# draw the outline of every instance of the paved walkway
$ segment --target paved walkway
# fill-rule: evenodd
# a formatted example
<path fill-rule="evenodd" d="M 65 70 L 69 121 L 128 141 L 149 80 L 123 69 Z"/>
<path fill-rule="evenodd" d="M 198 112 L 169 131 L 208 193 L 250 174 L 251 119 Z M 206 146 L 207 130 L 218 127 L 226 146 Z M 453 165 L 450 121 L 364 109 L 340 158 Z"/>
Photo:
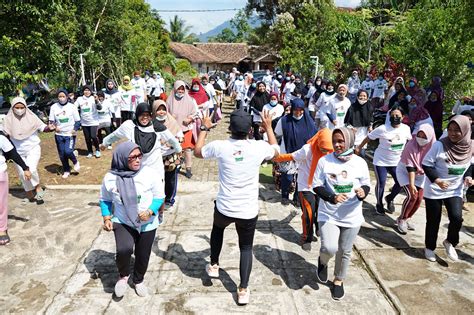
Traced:
<path fill-rule="evenodd" d="M 474 211 L 464 212 L 465 220 L 458 249 L 461 261 L 454 263 L 447 259 L 441 244 L 446 234 L 447 217 L 443 217 L 437 252 L 439 256 L 438 262 L 432 264 L 423 258 L 424 208 L 419 210 L 414 219 L 417 229 L 409 235 L 401 236 L 394 230 L 394 222 L 404 196 L 396 198 L 397 213 L 383 217 L 373 215 L 374 196 L 370 195 L 364 206 L 365 222 L 357 239 L 348 276 L 345 282 L 346 296 L 342 302 L 331 300 L 329 287 L 318 283 L 315 276 L 319 244 L 314 242 L 312 252 L 304 252 L 298 244 L 301 228 L 300 211 L 291 206 L 282 206 L 271 185 L 262 185 L 260 191 L 260 212 L 254 244 L 254 264 L 250 282 L 251 302 L 248 306 L 237 306 L 235 292 L 239 282 L 238 260 L 239 254 L 235 229 L 231 227 L 226 231 L 221 259 L 221 278 L 213 281 L 205 275 L 204 267 L 209 258 L 209 239 L 212 221 L 213 205 L 217 190 L 215 163 L 199 161 L 195 163 L 195 175 L 190 181 L 180 176 L 179 195 L 174 212 L 165 212 L 165 222 L 158 230 L 146 279 L 151 295 L 141 299 L 130 289 L 122 300 L 112 298 L 113 287 L 117 278 L 114 256 L 115 250 L 113 234 L 101 230 L 101 219 L 97 204 L 98 190 L 47 190 L 45 205 L 39 206 L 25 202 L 15 190 L 9 199 L 10 211 L 9 230 L 13 240 L 9 246 L 0 248 L 0 309 L 2 313 L 78 313 L 82 314 L 111 313 L 258 313 L 311 314 L 324 312 L 365 314 L 369 312 L 379 314 L 410 313 L 474 313 L 474 268 Z M 210 134 L 210 138 L 227 137 L 224 123 Z"/>

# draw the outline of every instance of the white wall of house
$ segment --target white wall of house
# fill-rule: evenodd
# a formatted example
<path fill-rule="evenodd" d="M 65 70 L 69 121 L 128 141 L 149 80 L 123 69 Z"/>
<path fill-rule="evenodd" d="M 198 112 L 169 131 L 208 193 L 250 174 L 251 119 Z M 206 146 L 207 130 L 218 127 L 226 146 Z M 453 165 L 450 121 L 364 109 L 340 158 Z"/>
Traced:
<path fill-rule="evenodd" d="M 201 63 L 192 63 L 193 68 L 195 68 L 201 76 L 201 74 L 209 73 L 207 72 L 212 71 L 213 71 L 217 69 L 215 64 Z"/>

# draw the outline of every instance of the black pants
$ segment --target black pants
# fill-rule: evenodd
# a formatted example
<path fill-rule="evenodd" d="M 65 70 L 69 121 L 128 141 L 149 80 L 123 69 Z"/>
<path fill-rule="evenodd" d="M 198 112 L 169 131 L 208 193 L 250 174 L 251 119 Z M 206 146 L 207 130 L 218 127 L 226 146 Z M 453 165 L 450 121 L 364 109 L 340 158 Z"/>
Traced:
<path fill-rule="evenodd" d="M 134 112 L 130 111 L 121 111 L 121 123 L 125 122 L 127 120 L 132 120 L 133 118 Z"/>
<path fill-rule="evenodd" d="M 179 168 L 177 166 L 174 170 L 169 172 L 165 171 L 165 203 L 172 205 L 174 204 L 177 189 L 177 185 Z"/>
<path fill-rule="evenodd" d="M 437 238 L 442 214 L 442 204 L 444 204 L 447 210 L 449 221 L 447 239 L 454 247 L 459 243 L 459 232 L 462 226 L 463 219 L 462 218 L 462 197 L 450 197 L 452 198 L 438 199 L 433 199 L 425 198 L 426 212 L 425 244 L 426 248 L 432 250 L 436 249 Z"/>
<path fill-rule="evenodd" d="M 257 217 L 250 219 L 241 219 L 228 217 L 220 213 L 215 206 L 214 211 L 214 219 L 210 242 L 211 242 L 211 264 L 219 264 L 219 256 L 222 248 L 224 232 L 225 228 L 232 223 L 235 223 L 239 241 L 240 255 L 240 277 L 241 279 L 240 288 L 247 288 L 252 266 L 253 253 L 252 252 L 253 242 L 258 215 Z"/>
<path fill-rule="evenodd" d="M 97 136 L 98 130 L 98 126 L 82 126 L 83 131 L 87 148 L 89 154 L 93 152 L 92 147 L 93 143 L 96 150 L 97 151 L 99 151 L 99 141 Z"/>
<path fill-rule="evenodd" d="M 98 139 L 99 143 L 102 143 L 104 138 L 105 137 L 109 135 L 112 132 L 111 127 L 112 129 L 112 125 L 108 127 L 105 127 L 98 129 Z M 103 136 L 102 132 L 106 133 L 105 134 L 105 136 Z"/>
<path fill-rule="evenodd" d="M 137 284 L 143 282 L 144 276 L 147 270 L 152 247 L 155 236 L 156 230 L 138 233 L 135 229 L 123 224 L 117 223 L 113 223 L 116 245 L 116 262 L 119 273 L 121 277 L 130 276 L 130 262 L 133 251 L 135 255 L 135 260 L 133 278 L 133 283 Z"/>
<path fill-rule="evenodd" d="M 236 100 L 236 109 L 240 109 L 243 105 L 243 101 L 241 100 Z"/>
<path fill-rule="evenodd" d="M 255 140 L 262 140 L 263 138 L 259 131 L 260 129 L 260 124 L 256 123 L 253 123 L 253 135 Z"/>
<path fill-rule="evenodd" d="M 302 211 L 302 229 L 303 227 L 302 242 L 311 244 L 315 230 L 318 235 L 317 210 L 319 200 L 318 196 L 313 193 L 309 191 L 300 191 L 299 194 L 299 198 Z"/>

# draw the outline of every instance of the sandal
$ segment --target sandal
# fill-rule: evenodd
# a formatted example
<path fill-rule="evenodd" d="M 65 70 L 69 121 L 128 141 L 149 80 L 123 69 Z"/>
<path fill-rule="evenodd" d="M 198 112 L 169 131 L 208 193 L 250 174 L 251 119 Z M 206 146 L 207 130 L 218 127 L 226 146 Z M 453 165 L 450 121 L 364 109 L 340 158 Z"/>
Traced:
<path fill-rule="evenodd" d="M 11 240 L 6 230 L 4 235 L 0 235 L 0 246 L 5 245 L 7 245 Z"/>

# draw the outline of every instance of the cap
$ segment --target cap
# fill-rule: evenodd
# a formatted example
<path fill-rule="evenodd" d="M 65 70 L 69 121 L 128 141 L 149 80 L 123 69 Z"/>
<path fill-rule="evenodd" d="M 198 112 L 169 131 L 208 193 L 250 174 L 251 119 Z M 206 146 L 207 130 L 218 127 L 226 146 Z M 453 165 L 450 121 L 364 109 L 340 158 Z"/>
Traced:
<path fill-rule="evenodd" d="M 229 127 L 232 132 L 239 133 L 247 133 L 249 132 L 252 125 L 252 120 L 251 115 L 250 115 L 246 112 L 240 109 L 237 109 L 232 112 L 230 116 L 230 127 Z"/>

